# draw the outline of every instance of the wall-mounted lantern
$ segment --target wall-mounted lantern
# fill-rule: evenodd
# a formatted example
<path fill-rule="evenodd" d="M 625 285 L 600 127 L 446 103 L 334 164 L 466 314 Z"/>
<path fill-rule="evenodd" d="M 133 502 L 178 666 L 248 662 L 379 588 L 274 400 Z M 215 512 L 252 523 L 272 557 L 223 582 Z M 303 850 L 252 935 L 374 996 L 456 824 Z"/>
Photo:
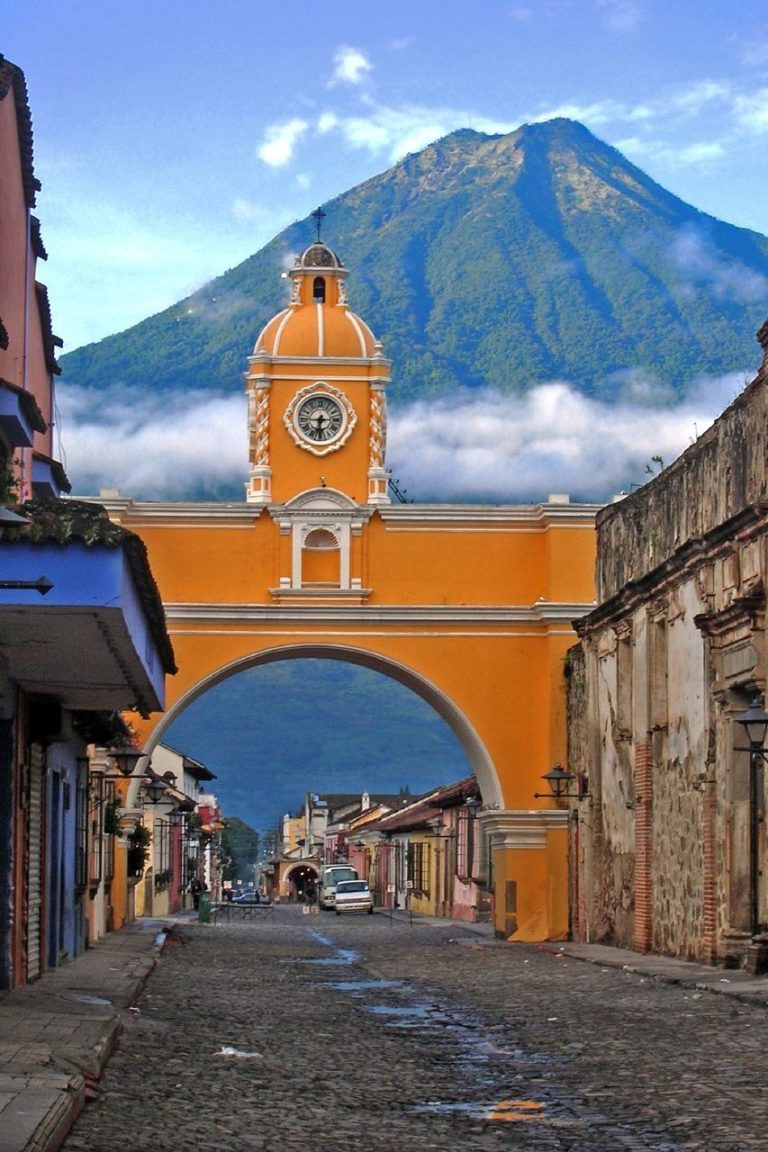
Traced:
<path fill-rule="evenodd" d="M 535 793 L 534 798 L 545 798 L 559 800 L 571 799 L 584 800 L 588 795 L 588 779 L 582 774 L 576 775 L 562 768 L 561 764 L 556 764 L 550 771 L 544 774 L 541 778 L 546 781 L 550 789 L 549 793 Z M 575 783 L 575 789 L 571 790 L 570 785 Z"/>

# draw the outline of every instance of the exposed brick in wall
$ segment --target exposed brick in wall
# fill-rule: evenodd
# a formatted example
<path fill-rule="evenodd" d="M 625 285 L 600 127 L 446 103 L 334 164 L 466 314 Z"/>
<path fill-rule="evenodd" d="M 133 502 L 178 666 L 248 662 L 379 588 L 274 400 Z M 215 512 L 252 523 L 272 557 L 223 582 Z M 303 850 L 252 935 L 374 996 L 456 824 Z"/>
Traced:
<path fill-rule="evenodd" d="M 653 773 L 652 747 L 650 743 L 637 744 L 635 751 L 634 778 L 636 799 L 635 806 L 635 866 L 634 887 L 635 903 L 634 948 L 640 952 L 650 951 L 652 936 L 652 859 L 653 803 L 652 783 Z"/>
<path fill-rule="evenodd" d="M 709 963 L 715 963 L 717 959 L 717 941 L 718 907 L 716 874 L 717 862 L 716 822 L 717 802 L 714 783 L 705 785 L 703 809 L 703 861 L 704 865 L 703 886 L 703 946 Z"/>

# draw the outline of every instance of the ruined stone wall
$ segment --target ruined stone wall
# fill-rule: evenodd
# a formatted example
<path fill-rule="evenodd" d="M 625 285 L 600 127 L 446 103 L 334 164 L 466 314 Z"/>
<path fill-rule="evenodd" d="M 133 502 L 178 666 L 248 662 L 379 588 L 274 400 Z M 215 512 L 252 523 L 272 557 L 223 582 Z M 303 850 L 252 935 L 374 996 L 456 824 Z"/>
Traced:
<path fill-rule="evenodd" d="M 568 705 L 568 767 L 570 772 L 586 777 L 589 785 L 587 798 L 572 801 L 572 869 L 577 873 L 572 883 L 572 930 L 574 938 L 632 948 L 634 917 L 634 833 L 632 815 L 625 798 L 631 794 L 631 767 L 627 769 L 629 751 L 625 744 L 616 745 L 613 738 L 616 733 L 611 706 L 600 708 L 599 701 L 606 699 L 607 685 L 614 677 L 610 652 L 598 655 L 581 644 L 569 652 Z"/>
<path fill-rule="evenodd" d="M 768 461 L 766 457 L 766 437 L 768 425 L 768 323 L 758 333 L 766 352 L 758 375 L 718 419 L 681 457 L 645 486 L 624 499 L 602 510 L 598 516 L 597 598 L 599 603 L 617 594 L 629 582 L 641 578 L 691 542 L 737 515 L 743 508 L 768 498 Z"/>
<path fill-rule="evenodd" d="M 768 685 L 768 460 L 768 322 L 759 335 L 767 353 L 757 377 L 711 428 L 680 459 L 638 493 L 602 512 L 598 519 L 598 606 L 575 625 L 582 641 L 569 660 L 569 769 L 589 777 L 589 801 L 571 801 L 578 848 L 571 861 L 579 871 L 572 887 L 582 901 L 573 928 L 579 938 L 707 962 L 727 959 L 746 963 L 753 934 L 768 921 L 768 876 L 763 868 L 755 878 L 750 864 L 753 844 L 762 860 L 768 850 L 766 828 L 750 805 L 750 767 L 737 719 L 751 699 Z M 768 807 L 768 772 L 760 805 Z"/>

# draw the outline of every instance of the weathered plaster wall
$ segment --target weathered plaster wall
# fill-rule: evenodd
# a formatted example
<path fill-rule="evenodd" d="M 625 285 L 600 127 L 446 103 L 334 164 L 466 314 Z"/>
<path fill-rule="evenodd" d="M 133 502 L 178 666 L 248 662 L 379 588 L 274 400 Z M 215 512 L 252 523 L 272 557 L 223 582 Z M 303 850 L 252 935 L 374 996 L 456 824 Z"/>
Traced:
<path fill-rule="evenodd" d="M 751 837 L 758 836 L 760 854 L 766 851 L 764 826 L 750 833 L 748 756 L 739 752 L 737 715 L 768 678 L 765 623 L 768 576 L 768 351 L 757 377 L 682 458 L 635 494 L 598 516 L 598 607 L 576 625 L 582 641 L 569 657 L 569 768 L 589 778 L 589 800 L 572 802 L 573 930 L 577 937 L 710 962 L 732 954 L 744 959 L 755 927 L 768 922 L 768 884 L 763 877 L 755 885 L 758 917 L 754 916 L 749 860 Z M 768 323 L 759 334 L 764 347 L 768 347 Z"/>
<path fill-rule="evenodd" d="M 571 863 L 573 872 L 571 885 L 572 933 L 576 938 L 631 947 L 634 921 L 634 820 L 625 798 L 631 796 L 632 776 L 628 748 L 615 740 L 615 726 L 605 692 L 605 660 L 600 661 L 581 645 L 570 652 L 568 695 L 568 767 L 573 774 L 588 778 L 588 797 L 573 803 L 571 831 Z M 598 681 L 599 687 L 596 694 L 590 695 Z M 594 706 L 601 697 L 603 708 Z"/>

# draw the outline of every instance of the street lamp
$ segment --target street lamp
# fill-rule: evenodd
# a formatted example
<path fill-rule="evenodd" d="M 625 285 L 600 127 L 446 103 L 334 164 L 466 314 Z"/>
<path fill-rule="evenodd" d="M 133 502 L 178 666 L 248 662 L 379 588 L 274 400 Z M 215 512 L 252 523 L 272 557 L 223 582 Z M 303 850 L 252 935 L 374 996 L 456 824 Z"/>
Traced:
<path fill-rule="evenodd" d="M 546 781 L 550 789 L 550 793 L 535 793 L 533 798 L 552 798 L 558 801 L 571 798 L 581 800 L 588 796 L 588 780 L 582 773 L 578 776 L 562 768 L 561 764 L 556 764 L 550 771 L 544 774 L 541 778 Z M 576 791 L 569 791 L 569 785 L 576 780 Z"/>
<path fill-rule="evenodd" d="M 750 752 L 749 811 L 750 841 L 749 847 L 750 907 L 751 931 L 753 935 L 760 931 L 759 916 L 759 882 L 760 870 L 758 834 L 763 815 L 763 766 L 767 756 L 765 749 L 766 734 L 768 730 L 768 713 L 765 712 L 760 695 L 756 695 L 748 709 L 736 718 L 736 722 L 742 726 L 749 744 L 749 748 L 740 748 L 735 751 L 746 751 Z"/>
<path fill-rule="evenodd" d="M 131 776 L 139 760 L 145 755 L 144 750 L 130 745 L 124 745 L 107 749 L 107 754 L 114 762 L 120 774 L 126 777 Z"/>
<path fill-rule="evenodd" d="M 164 797 L 168 789 L 168 782 L 161 777 L 156 776 L 145 777 L 144 792 L 146 798 L 150 804 L 155 805 L 159 804 Z"/>

